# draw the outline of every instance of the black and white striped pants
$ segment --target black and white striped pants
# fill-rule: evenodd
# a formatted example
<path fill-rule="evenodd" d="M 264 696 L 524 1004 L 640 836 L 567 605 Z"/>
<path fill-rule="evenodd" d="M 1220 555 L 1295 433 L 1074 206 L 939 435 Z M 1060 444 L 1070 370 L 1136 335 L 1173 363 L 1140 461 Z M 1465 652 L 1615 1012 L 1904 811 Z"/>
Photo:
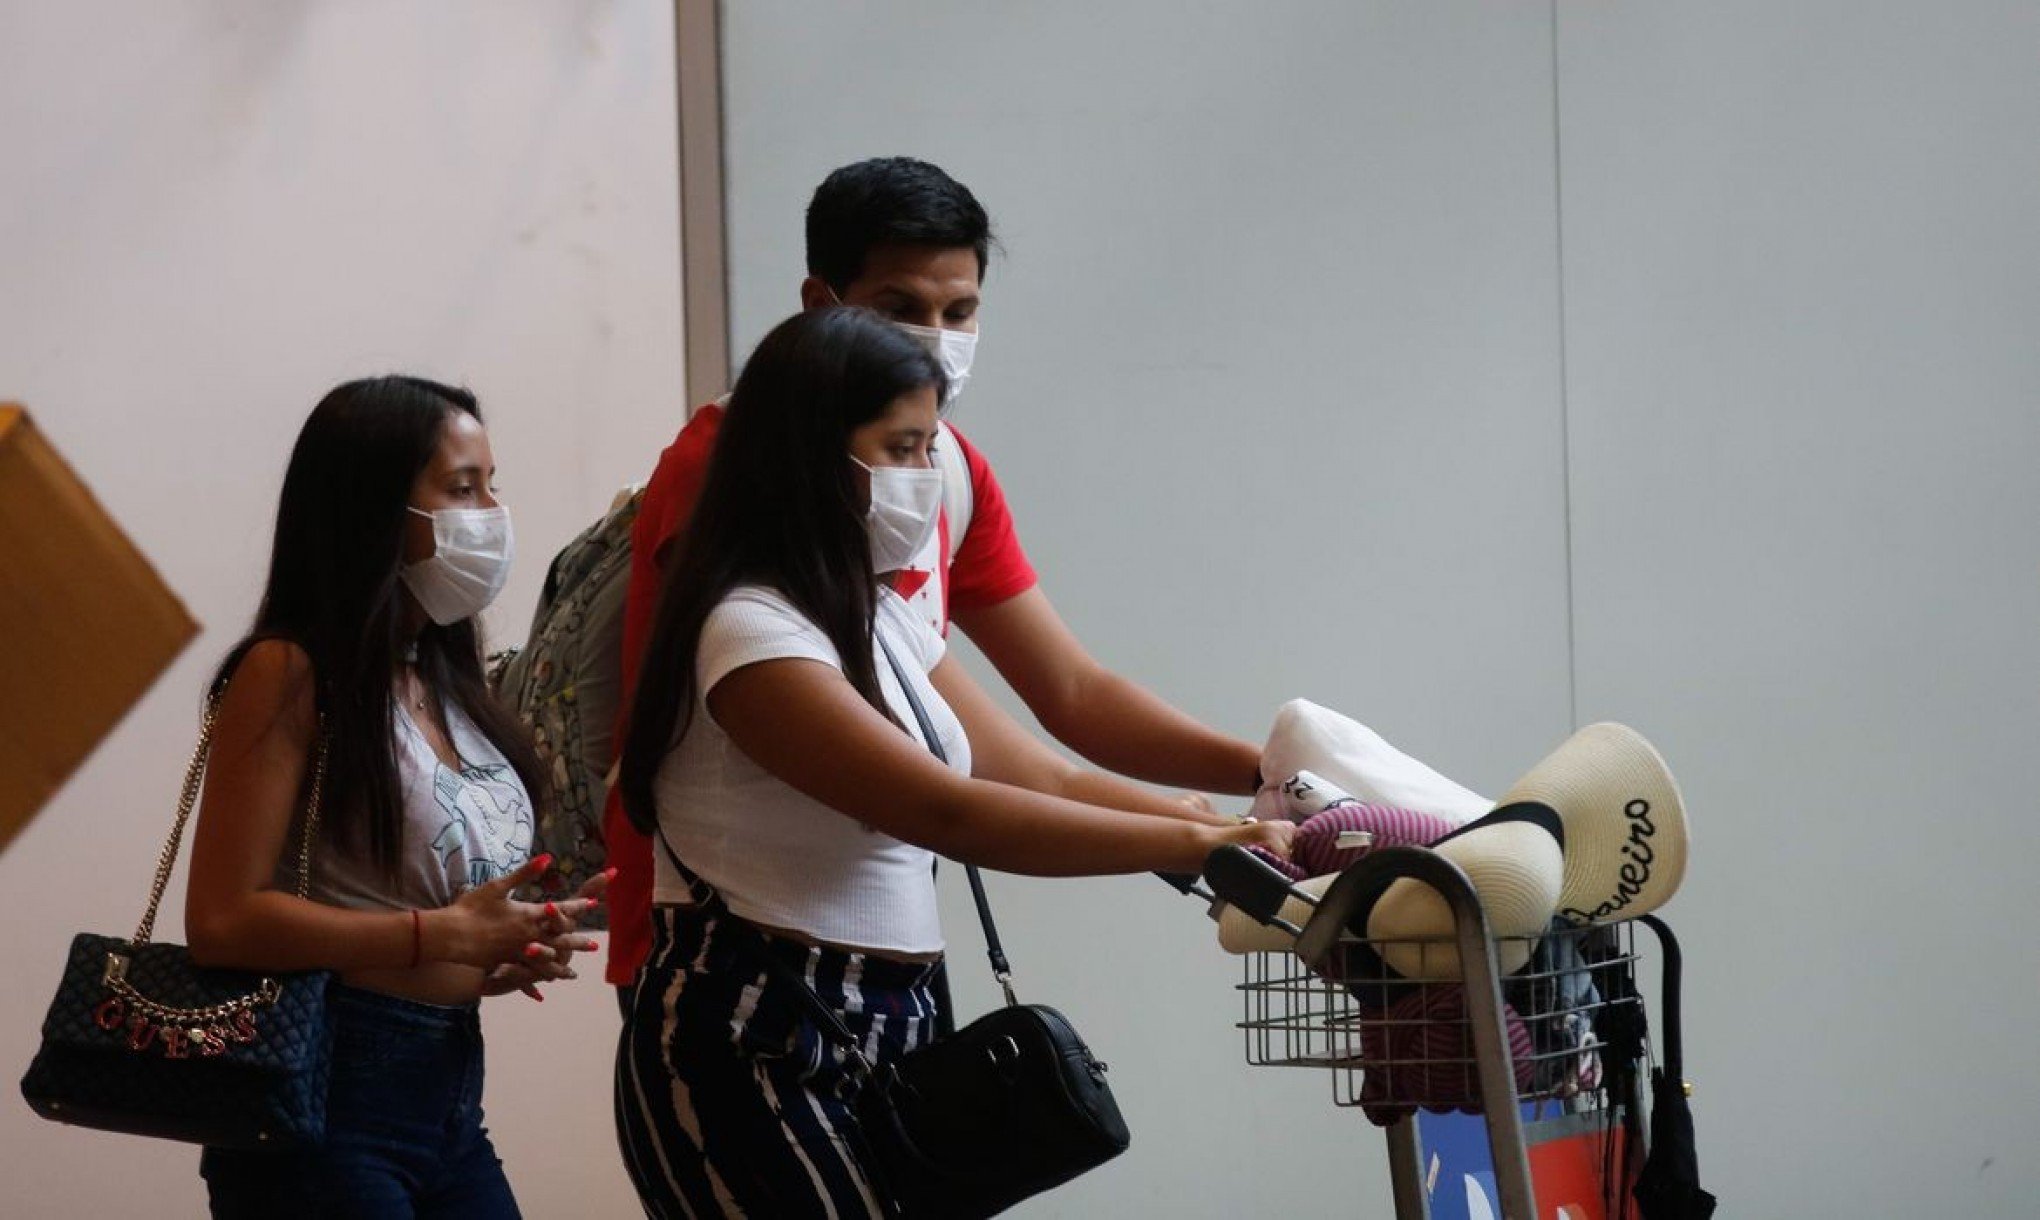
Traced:
<path fill-rule="evenodd" d="M 771 951 L 798 971 L 862 1041 L 868 1059 L 890 1061 L 932 1040 L 935 1009 L 928 985 L 934 965 L 897 962 L 753 935 L 715 903 L 699 909 L 654 908 L 652 951 L 636 982 L 618 1050 L 615 1104 L 619 1139 L 630 1176 L 650 1217 L 884 1217 L 888 1204 L 862 1167 L 859 1133 L 850 1110 L 856 1086 L 840 1051 L 819 1038 L 787 984 L 767 972 L 760 955 Z"/>

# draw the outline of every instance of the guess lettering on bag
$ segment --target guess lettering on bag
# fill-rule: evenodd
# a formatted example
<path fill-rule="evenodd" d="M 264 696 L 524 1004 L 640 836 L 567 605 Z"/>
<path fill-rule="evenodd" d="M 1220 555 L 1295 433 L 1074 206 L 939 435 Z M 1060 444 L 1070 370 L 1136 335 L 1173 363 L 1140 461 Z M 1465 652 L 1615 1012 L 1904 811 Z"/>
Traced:
<path fill-rule="evenodd" d="M 260 1034 L 254 1011 L 244 1008 L 200 1024 L 163 1022 L 152 1018 L 147 1012 L 131 1012 L 128 999 L 115 993 L 92 1010 L 93 1022 L 99 1029 L 125 1040 L 127 1050 L 140 1053 L 156 1049 L 167 1059 L 185 1059 L 195 1053 L 205 1058 L 224 1055 L 231 1044 L 251 1045 Z M 107 973 L 110 981 L 124 976 L 126 959 L 109 954 Z M 259 998 L 262 1003 L 273 1004 L 280 990 L 273 981 L 265 979 Z"/>

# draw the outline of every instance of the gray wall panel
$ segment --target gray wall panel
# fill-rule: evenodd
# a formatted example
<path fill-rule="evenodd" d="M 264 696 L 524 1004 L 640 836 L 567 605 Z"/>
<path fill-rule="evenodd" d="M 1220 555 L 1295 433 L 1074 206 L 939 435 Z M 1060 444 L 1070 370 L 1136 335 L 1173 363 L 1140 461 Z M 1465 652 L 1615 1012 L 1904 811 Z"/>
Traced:
<path fill-rule="evenodd" d="M 1626 717 L 1655 734 L 1681 773 L 1699 833 L 1695 872 L 1672 913 L 1689 938 L 1691 1057 L 1705 1162 L 1736 1216 L 2030 1216 L 2040 1184 L 2032 1013 L 2036 973 L 2032 757 L 2040 734 L 2040 356 L 2031 336 L 2040 310 L 2040 16 L 2028 5 L 1565 6 L 1559 36 L 1580 718 Z"/>
<path fill-rule="evenodd" d="M 1278 702 L 1300 694 L 1348 710 L 1470 784 L 1499 788 L 1569 728 L 1549 17 L 1540 7 L 1482 5 L 868 4 L 849 9 L 780 2 L 725 6 L 733 326 L 738 353 L 797 305 L 802 208 L 827 170 L 860 157 L 905 152 L 939 162 L 979 192 L 1001 229 L 1007 254 L 992 265 L 978 369 L 957 419 L 996 460 L 1047 590 L 1095 653 L 1199 715 L 1258 739 Z M 1231 961 L 1220 953 L 1200 912 L 1150 880 L 1055 882 L 997 878 L 993 886 L 1029 996 L 1065 1007 L 1103 1052 L 1137 1135 L 1129 1157 L 1033 1208 L 1038 1215 L 1265 1214 L 1286 1207 L 1351 1214 L 1388 1200 L 1380 1136 L 1357 1112 L 1334 1110 L 1324 1078 L 1242 1067 Z M 945 908 L 966 1009 L 989 1001 L 967 903 Z"/>

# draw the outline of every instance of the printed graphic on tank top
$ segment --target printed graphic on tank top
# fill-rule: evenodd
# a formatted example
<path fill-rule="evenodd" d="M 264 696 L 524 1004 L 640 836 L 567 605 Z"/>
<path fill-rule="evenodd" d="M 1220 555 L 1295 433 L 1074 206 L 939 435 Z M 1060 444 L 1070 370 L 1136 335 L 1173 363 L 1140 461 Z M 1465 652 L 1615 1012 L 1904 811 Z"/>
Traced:
<path fill-rule="evenodd" d="M 452 903 L 465 891 L 516 870 L 530 857 L 534 828 L 532 804 L 515 769 L 456 705 L 443 704 L 448 734 L 459 764 L 452 767 L 439 758 L 406 707 L 394 707 L 396 757 L 403 808 L 403 840 L 395 878 L 388 878 L 365 859 L 337 852 L 323 854 L 313 872 L 311 891 L 316 899 L 354 908 L 434 908 Z"/>

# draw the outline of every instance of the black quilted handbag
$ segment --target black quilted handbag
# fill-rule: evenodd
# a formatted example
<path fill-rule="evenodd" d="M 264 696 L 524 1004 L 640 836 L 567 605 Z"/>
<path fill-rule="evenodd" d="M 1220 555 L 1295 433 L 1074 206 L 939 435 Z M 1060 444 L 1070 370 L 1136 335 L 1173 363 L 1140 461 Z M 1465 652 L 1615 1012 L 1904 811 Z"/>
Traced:
<path fill-rule="evenodd" d="M 218 705 L 207 709 L 170 838 L 162 851 L 145 915 L 131 940 L 85 933 L 74 937 L 60 986 L 42 1026 L 42 1044 L 20 1086 L 31 1107 L 45 1118 L 88 1127 L 230 1148 L 285 1148 L 316 1144 L 323 1138 L 330 1050 L 324 971 L 268 975 L 196 967 L 183 946 L 151 943 L 155 917 L 199 789 Z M 300 845 L 297 894 L 305 896 L 325 770 L 326 742 L 321 734 Z"/>

